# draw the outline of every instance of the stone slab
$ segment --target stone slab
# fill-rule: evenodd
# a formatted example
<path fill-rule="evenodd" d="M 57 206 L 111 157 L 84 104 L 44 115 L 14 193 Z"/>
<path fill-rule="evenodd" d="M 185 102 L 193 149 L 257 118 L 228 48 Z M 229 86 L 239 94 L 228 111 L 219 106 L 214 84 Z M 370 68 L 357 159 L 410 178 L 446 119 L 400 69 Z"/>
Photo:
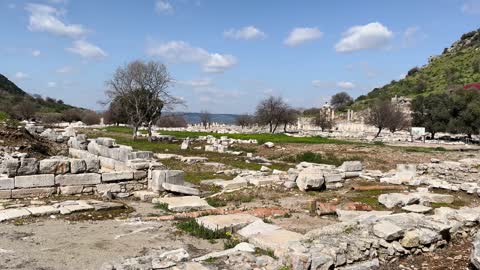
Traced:
<path fill-rule="evenodd" d="M 134 197 L 138 198 L 142 201 L 150 201 L 154 198 L 160 197 L 159 196 L 159 194 L 155 192 L 145 190 L 141 190 L 139 191 L 135 191 L 133 194 Z"/>
<path fill-rule="evenodd" d="M 0 199 L 10 199 L 11 197 L 11 190 L 0 190 Z"/>
<path fill-rule="evenodd" d="M 37 174 L 39 175 L 18 176 L 15 177 L 15 188 L 25 188 L 44 187 L 50 187 L 55 185 L 55 178 L 54 174 Z"/>
<path fill-rule="evenodd" d="M 48 206 L 30 207 L 26 208 L 31 214 L 35 216 L 48 215 L 60 213 L 60 211 L 59 209 L 52 206 L 46 205 Z"/>
<path fill-rule="evenodd" d="M 101 174 L 93 173 L 86 173 L 84 174 L 73 174 L 59 175 L 55 176 L 55 183 L 62 186 L 77 185 L 93 185 L 101 183 Z"/>
<path fill-rule="evenodd" d="M 180 197 L 176 197 L 154 198 L 151 203 L 156 203 L 167 204 L 170 211 L 179 212 L 185 212 L 189 211 L 200 210 L 213 209 L 205 200 L 197 196 L 184 196 Z"/>
<path fill-rule="evenodd" d="M 121 187 L 119 184 L 113 183 L 111 184 L 100 184 L 96 185 L 97 191 L 100 195 L 101 194 L 108 192 L 117 193 L 121 192 Z"/>
<path fill-rule="evenodd" d="M 79 185 L 80 186 L 63 186 L 59 187 L 60 191 L 60 194 L 67 195 L 72 195 L 81 194 L 83 190 L 83 186 Z"/>
<path fill-rule="evenodd" d="M 121 172 L 114 172 L 102 173 L 102 182 L 124 181 L 133 180 L 133 171 L 125 171 Z"/>
<path fill-rule="evenodd" d="M 377 237 L 382 238 L 387 241 L 392 241 L 398 239 L 402 236 L 404 232 L 402 228 L 388 221 L 380 221 L 373 226 L 373 232 Z"/>
<path fill-rule="evenodd" d="M 196 195 L 194 196 L 200 195 L 200 191 L 198 189 L 181 185 L 177 185 L 171 184 L 165 182 L 165 183 L 162 184 L 163 189 L 171 192 L 178 193 L 186 195 Z"/>
<path fill-rule="evenodd" d="M 252 223 L 246 226 L 237 232 L 240 235 L 246 238 L 249 238 L 254 236 L 254 235 L 267 233 L 280 229 L 280 227 L 276 225 L 266 223 L 261 220 Z"/>
<path fill-rule="evenodd" d="M 275 252 L 282 251 L 287 251 L 289 243 L 300 241 L 303 235 L 298 233 L 282 229 L 278 229 L 280 230 L 275 230 L 267 233 L 254 235 L 254 236 L 248 239 L 250 243 L 262 249 L 267 250 L 271 250 Z"/>
<path fill-rule="evenodd" d="M 0 178 L 0 190 L 14 189 L 14 178 Z"/>
<path fill-rule="evenodd" d="M 416 204 L 412 205 L 409 205 L 402 207 L 402 209 L 408 212 L 419 213 L 426 213 L 431 211 L 432 209 L 432 208 L 427 206 Z"/>
<path fill-rule="evenodd" d="M 21 198 L 36 197 L 47 197 L 52 195 L 56 192 L 56 188 L 52 187 L 50 188 L 34 188 L 16 189 L 12 190 L 12 195 L 11 195 L 13 199 Z"/>
<path fill-rule="evenodd" d="M 236 231 L 254 222 L 262 220 L 254 216 L 247 214 L 240 213 L 240 214 L 216 215 L 212 215 L 208 216 L 200 217 L 196 219 L 199 224 L 208 229 L 213 230 L 223 230 L 223 229 Z"/>
<path fill-rule="evenodd" d="M 31 213 L 24 208 L 15 208 L 17 209 L 12 209 L 0 210 L 0 222 L 1 222 L 18 218 L 26 217 L 31 215 Z"/>

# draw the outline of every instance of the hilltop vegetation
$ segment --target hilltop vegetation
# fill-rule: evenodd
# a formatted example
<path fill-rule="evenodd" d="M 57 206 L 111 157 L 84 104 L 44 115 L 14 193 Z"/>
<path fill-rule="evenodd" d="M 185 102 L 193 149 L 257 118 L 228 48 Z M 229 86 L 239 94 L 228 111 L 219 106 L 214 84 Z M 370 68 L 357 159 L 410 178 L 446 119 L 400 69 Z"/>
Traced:
<path fill-rule="evenodd" d="M 75 107 L 65 104 L 64 104 L 62 100 L 58 100 L 48 97 L 44 98 L 38 95 L 30 95 L 16 85 L 6 77 L 0 73 L 0 112 L 8 113 L 10 116 L 20 119 L 24 119 L 36 117 L 50 117 L 61 113 L 70 109 L 74 109 Z"/>
<path fill-rule="evenodd" d="M 420 95 L 424 96 L 434 93 L 440 93 L 461 88 L 466 84 L 480 82 L 480 29 L 462 35 L 459 41 L 453 43 L 451 47 L 445 49 L 441 55 L 430 58 L 428 64 L 422 67 L 413 67 L 407 74 L 405 78 L 398 81 L 394 81 L 380 88 L 376 88 L 366 95 L 359 96 L 352 108 L 360 109 L 378 99 L 385 99 L 393 97 L 396 95 L 401 96 L 414 97 Z"/>

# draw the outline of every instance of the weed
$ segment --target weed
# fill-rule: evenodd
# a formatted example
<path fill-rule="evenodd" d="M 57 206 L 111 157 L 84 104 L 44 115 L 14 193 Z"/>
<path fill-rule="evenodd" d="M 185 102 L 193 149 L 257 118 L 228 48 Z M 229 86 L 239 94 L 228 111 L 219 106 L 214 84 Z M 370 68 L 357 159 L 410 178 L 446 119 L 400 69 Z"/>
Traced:
<path fill-rule="evenodd" d="M 189 218 L 177 223 L 176 227 L 180 230 L 184 231 L 196 237 L 209 240 L 212 239 L 227 239 L 231 237 L 231 233 L 230 231 L 226 229 L 222 230 L 216 230 L 214 231 L 206 228 L 202 226 L 193 218 Z"/>
<path fill-rule="evenodd" d="M 217 261 L 217 258 L 211 257 L 207 259 L 204 261 L 208 263 L 213 263 Z"/>
<path fill-rule="evenodd" d="M 259 256 L 266 255 L 271 257 L 275 259 L 276 259 L 278 258 L 274 255 L 274 251 L 273 251 L 269 249 L 267 250 L 259 248 L 255 248 L 255 255 Z"/>
<path fill-rule="evenodd" d="M 224 248 L 225 250 L 228 249 L 234 248 L 236 246 L 240 243 L 241 243 L 240 239 L 235 237 L 232 237 L 225 240 L 224 244 Z"/>
<path fill-rule="evenodd" d="M 168 204 L 166 203 L 158 203 L 154 205 L 155 210 L 156 209 L 160 209 L 168 212 L 170 211 L 168 207 Z"/>
<path fill-rule="evenodd" d="M 291 270 L 291 268 L 287 266 L 282 266 L 277 270 Z"/>
<path fill-rule="evenodd" d="M 227 205 L 227 202 L 216 197 L 210 197 L 205 199 L 210 206 L 215 207 L 223 207 Z"/>

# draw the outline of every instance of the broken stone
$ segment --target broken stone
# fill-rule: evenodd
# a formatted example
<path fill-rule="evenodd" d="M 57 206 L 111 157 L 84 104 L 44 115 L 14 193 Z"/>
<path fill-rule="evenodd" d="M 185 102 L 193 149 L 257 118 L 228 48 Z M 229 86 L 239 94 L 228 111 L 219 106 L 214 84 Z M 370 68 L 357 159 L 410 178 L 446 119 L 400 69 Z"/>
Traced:
<path fill-rule="evenodd" d="M 380 221 L 373 226 L 373 232 L 376 236 L 384 239 L 388 241 L 392 241 L 400 238 L 403 234 L 403 229 L 396 225 L 388 221 Z"/>
<path fill-rule="evenodd" d="M 197 196 L 185 196 L 181 197 L 154 198 L 151 203 L 167 204 L 170 211 L 179 212 L 184 212 L 198 210 L 202 210 L 213 209 L 205 200 Z"/>
<path fill-rule="evenodd" d="M 62 159 L 44 159 L 39 162 L 39 173 L 42 174 L 65 174 L 69 172 L 70 172 L 70 163 L 68 160 Z"/>
<path fill-rule="evenodd" d="M 24 208 L 19 208 L 17 209 L 12 209 L 0 210 L 0 222 L 2 222 L 8 220 L 19 218 L 26 217 L 32 214 Z"/>
<path fill-rule="evenodd" d="M 301 191 L 314 190 L 318 190 L 323 188 L 325 183 L 323 172 L 315 168 L 307 168 L 299 173 L 297 178 L 296 181 L 298 187 Z"/>
<path fill-rule="evenodd" d="M 39 166 L 37 159 L 33 158 L 22 158 L 20 162 L 20 165 L 18 169 L 16 174 L 19 175 L 30 175 L 37 174 Z"/>
<path fill-rule="evenodd" d="M 430 207 L 417 204 L 413 204 L 415 205 L 409 205 L 402 207 L 402 209 L 408 212 L 421 213 L 426 213 L 432 210 L 432 208 Z"/>
<path fill-rule="evenodd" d="M 254 216 L 247 214 L 240 213 L 240 214 L 217 215 L 213 215 L 200 217 L 196 219 L 199 224 L 206 228 L 214 231 L 217 230 L 232 230 L 236 231 L 256 221 L 261 220 Z"/>
<path fill-rule="evenodd" d="M 162 185 L 163 189 L 171 192 L 183 194 L 188 195 L 200 195 L 200 191 L 198 189 L 190 187 L 180 185 L 176 185 L 168 183 L 163 183 Z"/>

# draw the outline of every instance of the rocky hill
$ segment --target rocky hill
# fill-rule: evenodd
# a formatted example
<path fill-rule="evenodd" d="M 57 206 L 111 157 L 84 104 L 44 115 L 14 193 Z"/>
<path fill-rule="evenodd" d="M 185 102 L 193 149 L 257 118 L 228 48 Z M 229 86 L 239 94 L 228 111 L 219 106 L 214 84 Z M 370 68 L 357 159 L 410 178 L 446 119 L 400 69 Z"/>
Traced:
<path fill-rule="evenodd" d="M 29 94 L 20 88 L 11 81 L 6 77 L 0 73 L 0 112 L 4 112 L 11 113 L 13 108 L 17 105 L 22 102 L 26 102 L 34 107 L 36 112 L 45 113 L 58 113 L 63 111 L 74 107 L 63 103 L 63 101 L 50 98 L 43 98 L 39 96 L 33 96 Z"/>
<path fill-rule="evenodd" d="M 405 78 L 398 81 L 394 81 L 382 87 L 374 89 L 366 95 L 358 97 L 353 107 L 358 108 L 364 107 L 373 100 L 393 97 L 394 95 L 413 97 L 417 95 L 427 95 L 431 93 L 457 89 L 471 83 L 480 82 L 480 29 L 462 35 L 460 39 L 452 44 L 449 48 L 445 48 L 441 55 L 430 57 L 427 64 L 421 67 L 415 67 L 409 70 Z"/>

